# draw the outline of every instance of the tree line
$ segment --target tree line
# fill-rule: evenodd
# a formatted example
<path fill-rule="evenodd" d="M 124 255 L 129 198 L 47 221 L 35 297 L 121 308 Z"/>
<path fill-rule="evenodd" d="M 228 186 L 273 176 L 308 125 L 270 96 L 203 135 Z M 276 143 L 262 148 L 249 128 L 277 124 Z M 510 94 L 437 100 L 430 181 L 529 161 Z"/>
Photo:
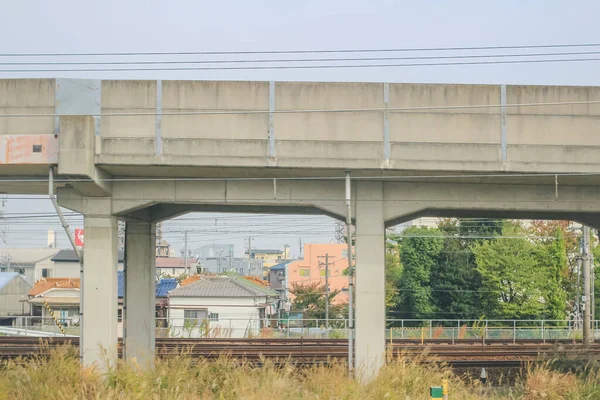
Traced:
<path fill-rule="evenodd" d="M 581 235 L 578 231 L 569 229 L 570 222 L 564 221 L 533 221 L 526 226 L 516 221 L 480 219 L 446 219 L 439 222 L 437 228 L 409 227 L 400 234 L 391 236 L 387 239 L 386 281 L 388 316 L 392 318 L 415 319 L 539 319 L 563 320 L 571 318 L 580 312 L 581 284 L 579 245 Z"/>
<path fill-rule="evenodd" d="M 582 280 L 580 250 L 581 230 L 570 228 L 570 221 L 531 221 L 525 225 L 519 221 L 492 219 L 443 219 L 433 228 L 411 226 L 400 234 L 388 235 L 386 239 L 386 305 L 388 319 L 446 319 L 450 320 L 503 319 L 529 319 L 566 320 L 578 317 L 581 312 Z M 290 291 L 295 297 L 291 309 L 306 311 L 306 318 L 324 319 L 325 289 L 321 282 L 292 285 Z M 330 309 L 330 318 L 347 318 L 347 304 L 337 304 Z M 600 283 L 594 287 L 595 318 L 600 319 Z M 594 260 L 600 260 L 600 246 L 592 239 Z M 337 296 L 339 291 L 330 291 L 330 300 Z M 600 268 L 593 271 L 600 282 Z"/>

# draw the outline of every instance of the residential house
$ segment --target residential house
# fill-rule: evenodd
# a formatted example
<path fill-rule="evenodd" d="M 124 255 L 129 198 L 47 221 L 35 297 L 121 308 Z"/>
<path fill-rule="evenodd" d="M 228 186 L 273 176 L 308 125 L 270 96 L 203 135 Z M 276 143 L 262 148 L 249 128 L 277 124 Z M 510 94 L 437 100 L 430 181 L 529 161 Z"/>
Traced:
<path fill-rule="evenodd" d="M 278 306 L 278 309 L 289 311 L 289 302 L 288 300 L 289 296 L 287 282 L 286 278 L 287 272 L 287 266 L 294 261 L 290 260 L 275 265 L 269 268 L 269 276 L 268 280 L 270 284 L 271 289 L 278 293 L 278 295 L 280 302 Z"/>
<path fill-rule="evenodd" d="M 176 277 L 188 273 L 193 275 L 197 273 L 198 263 L 198 259 L 193 257 L 186 258 L 187 260 L 181 257 L 156 257 L 156 271 L 157 275 L 165 277 Z"/>
<path fill-rule="evenodd" d="M 157 319 L 157 328 L 163 328 L 167 326 L 168 292 L 174 289 L 178 286 L 177 280 L 173 278 L 164 278 L 155 283 L 155 295 L 156 299 L 155 308 L 155 315 Z M 125 288 L 125 280 L 123 271 L 119 271 L 118 276 L 118 321 L 117 328 L 119 337 L 123 337 L 123 308 Z"/>
<path fill-rule="evenodd" d="M 31 288 L 31 286 L 26 280 L 24 276 L 16 272 L 0 272 L 0 317 L 24 315 L 29 313 L 29 304 L 25 302 L 28 298 L 27 294 Z"/>
<path fill-rule="evenodd" d="M 59 322 L 64 325 L 79 325 L 80 287 L 80 278 L 43 278 L 35 283 L 28 294 L 29 298 L 27 301 L 31 307 L 31 315 L 42 318 L 35 322 L 41 322 L 42 325 L 54 324 L 51 319 L 51 315 L 45 305 L 46 302 Z"/>
<path fill-rule="evenodd" d="M 290 259 L 290 248 L 286 245 L 283 250 L 275 249 L 252 249 L 249 253 L 247 249 L 245 253 L 247 256 L 247 258 L 254 259 L 258 259 L 263 260 L 264 267 L 268 269 L 270 267 L 284 260 Z"/>
<path fill-rule="evenodd" d="M 50 259 L 59 252 L 54 248 L 6 248 L 4 249 L 0 249 L 0 272 L 15 272 L 25 277 L 26 281 L 32 285 L 36 281 L 35 272 L 38 265 L 45 265 L 51 263 Z"/>
<path fill-rule="evenodd" d="M 263 276 L 264 265 L 264 261 L 260 259 L 228 258 L 207 258 L 198 260 L 198 273 L 209 273 L 220 274 L 229 272 L 233 272 L 240 275 L 251 276 Z"/>
<path fill-rule="evenodd" d="M 70 249 L 58 251 L 51 259 L 37 265 L 35 269 L 35 279 L 38 281 L 44 278 L 80 278 L 80 266 L 79 259 L 74 250 Z M 124 251 L 118 251 L 118 269 L 122 271 L 124 260 Z"/>
<path fill-rule="evenodd" d="M 295 261 L 287 264 L 286 273 L 286 281 L 288 290 L 295 284 L 304 284 L 317 282 L 321 284 L 325 284 L 325 278 L 326 270 L 330 271 L 328 280 L 330 291 L 339 290 L 340 292 L 336 297 L 332 299 L 332 303 L 343 303 L 347 302 L 347 298 L 348 278 L 345 272 L 348 266 L 347 252 L 348 248 L 348 244 L 305 244 L 304 248 L 303 259 Z M 325 255 L 328 255 L 329 265 L 327 269 Z M 292 301 L 294 296 L 290 292 L 288 298 Z"/>
<path fill-rule="evenodd" d="M 169 295 L 169 319 L 173 335 L 181 337 L 224 337 L 241 338 L 258 334 L 260 329 L 266 326 L 271 307 L 277 298 L 277 293 L 267 288 L 240 277 L 226 276 L 203 278 L 171 291 Z"/>

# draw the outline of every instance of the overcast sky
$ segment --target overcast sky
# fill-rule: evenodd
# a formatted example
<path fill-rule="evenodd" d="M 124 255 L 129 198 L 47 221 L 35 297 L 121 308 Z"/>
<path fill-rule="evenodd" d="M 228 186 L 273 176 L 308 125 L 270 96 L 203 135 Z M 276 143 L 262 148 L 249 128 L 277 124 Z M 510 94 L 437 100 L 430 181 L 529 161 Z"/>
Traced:
<path fill-rule="evenodd" d="M 597 0 L 561 1 L 504 0 L 500 1 L 354 1 L 161 1 L 50 1 L 3 1 L 0 28 L 0 53 L 179 52 L 222 51 L 373 49 L 599 43 L 600 39 L 598 23 L 600 4 Z M 366 81 L 575 85 L 600 85 L 599 61 L 565 63 L 496 65 L 327 69 L 296 70 L 79 72 L 12 73 L 0 71 L 0 78 L 31 77 L 63 77 L 153 79 Z M 229 216 L 217 216 L 216 225 L 226 224 L 231 232 L 225 237 L 217 232 L 194 235 L 194 247 L 215 241 L 235 243 L 237 255 L 242 253 L 244 232 L 255 229 L 257 233 L 254 245 L 261 247 L 280 247 L 289 242 L 294 253 L 300 236 L 306 241 L 332 241 L 333 221 L 324 217 L 311 217 L 309 221 L 299 217 L 245 217 L 234 219 Z M 33 221 L 12 221 L 7 246 L 45 246 L 47 227 L 60 228 L 55 221 L 44 224 Z M 215 225 L 214 215 L 194 215 L 194 219 L 167 224 L 168 237 L 178 248 L 181 244 L 182 231 L 199 227 L 204 231 Z M 7 213 L 52 212 L 48 200 L 27 200 L 21 198 L 8 200 Z M 263 225 L 289 227 L 290 235 L 264 233 Z M 165 57 L 160 60 L 197 60 L 198 56 Z M 2 57 L 0 62 L 25 61 L 35 59 Z M 60 61 L 82 61 L 81 57 L 72 57 Z M 309 228 L 319 232 L 319 236 L 307 234 Z M 12 66 L 0 66 L 0 70 L 21 68 Z M 65 248 L 68 244 L 63 236 L 59 244 Z M 94 61 L 110 61 L 114 59 L 98 57 Z M 296 229 L 304 221 L 308 221 L 309 226 Z M 73 218 L 74 226 L 82 220 Z"/>

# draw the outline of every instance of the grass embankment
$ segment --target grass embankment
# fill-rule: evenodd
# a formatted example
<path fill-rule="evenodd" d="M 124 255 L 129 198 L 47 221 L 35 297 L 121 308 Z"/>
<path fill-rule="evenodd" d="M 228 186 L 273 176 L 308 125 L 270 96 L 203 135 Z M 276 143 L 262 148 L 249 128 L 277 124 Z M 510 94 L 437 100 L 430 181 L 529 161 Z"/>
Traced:
<path fill-rule="evenodd" d="M 450 380 L 450 398 L 463 400 L 478 399 L 600 399 L 600 374 L 590 373 L 584 378 L 567 373 L 561 373 L 542 368 L 530 370 L 526 377 L 507 393 L 500 394 L 483 387 L 479 382 L 461 379 L 444 367 L 421 366 L 399 359 L 386 366 L 375 381 L 367 385 L 361 385 L 349 378 L 343 365 L 310 368 L 276 367 L 267 362 L 260 368 L 235 363 L 225 357 L 216 362 L 198 362 L 183 355 L 157 361 L 155 369 L 143 372 L 134 366 L 119 364 L 117 368 L 104 375 L 93 369 L 81 369 L 74 348 L 63 347 L 53 351 L 52 356 L 47 360 L 33 360 L 25 362 L 8 362 L 3 365 L 0 374 L 0 399 L 235 399 L 261 400 L 300 399 L 429 399 L 428 390 L 431 385 L 440 385 L 443 378 Z"/>

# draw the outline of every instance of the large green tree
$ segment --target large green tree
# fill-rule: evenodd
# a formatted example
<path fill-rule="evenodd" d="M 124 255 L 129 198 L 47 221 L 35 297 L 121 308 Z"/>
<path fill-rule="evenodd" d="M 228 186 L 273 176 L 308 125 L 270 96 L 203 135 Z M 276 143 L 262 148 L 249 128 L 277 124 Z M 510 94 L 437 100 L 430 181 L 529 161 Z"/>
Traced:
<path fill-rule="evenodd" d="M 493 241 L 486 241 L 474 247 L 474 253 L 476 258 L 477 270 L 481 277 L 482 285 L 480 289 L 483 309 L 487 316 L 496 318 L 515 319 L 549 317 L 560 317 L 560 303 L 564 312 L 566 296 L 561 292 L 560 281 L 556 277 L 564 260 L 559 253 L 563 250 L 564 244 L 554 244 L 545 248 L 541 248 L 524 235 L 521 229 L 515 226 L 510 226 L 505 229 L 504 238 Z"/>
<path fill-rule="evenodd" d="M 465 240 L 460 234 L 462 221 L 454 219 L 441 220 L 438 226 L 444 237 L 443 248 L 439 255 L 438 262 L 432 267 L 430 280 L 431 284 L 433 301 L 441 317 L 449 319 L 475 319 L 481 316 L 479 289 L 481 285 L 479 275 L 476 271 L 474 259 L 471 248 L 471 240 Z M 477 235 L 475 228 L 470 230 L 472 235 Z"/>
<path fill-rule="evenodd" d="M 414 318 L 418 319 L 433 318 L 436 310 L 432 300 L 432 294 L 430 285 L 431 271 L 436 264 L 443 247 L 443 241 L 441 233 L 438 229 L 415 227 L 409 227 L 403 233 L 400 254 L 400 258 L 403 268 L 400 281 L 398 315 L 404 318 Z"/>
<path fill-rule="evenodd" d="M 543 268 L 546 275 L 546 279 L 540 283 L 540 289 L 544 292 L 544 296 L 546 301 L 546 306 L 542 317 L 548 319 L 560 320 L 565 319 L 567 315 L 568 297 L 566 278 L 568 276 L 569 266 L 567 255 L 565 239 L 562 230 L 557 228 L 554 233 L 554 238 L 544 239 L 537 247 L 536 252 L 538 265 Z"/>
<path fill-rule="evenodd" d="M 402 275 L 402 265 L 400 261 L 400 244 L 401 238 L 397 235 L 391 235 L 386 238 L 385 277 L 385 284 L 386 296 L 385 300 L 388 318 L 398 318 L 398 306 L 400 299 L 400 282 Z"/>
<path fill-rule="evenodd" d="M 294 297 L 292 301 L 292 309 L 298 311 L 303 311 L 308 319 L 315 320 L 317 319 L 322 320 L 326 317 L 325 306 L 326 297 L 325 294 L 325 285 L 318 282 L 307 283 L 293 283 L 289 290 Z M 338 290 L 329 290 L 329 319 L 341 319 L 347 317 L 347 304 L 343 304 L 339 303 L 333 304 L 333 299 L 341 292 Z"/>
<path fill-rule="evenodd" d="M 566 258 L 566 268 L 561 268 L 561 281 L 560 286 L 566 293 L 567 298 L 566 311 L 567 314 L 571 312 L 576 308 L 579 289 L 578 276 L 578 269 L 580 253 L 579 242 L 581 238 L 581 234 L 580 230 L 572 230 L 570 221 L 542 220 L 533 220 L 528 228 L 528 232 L 536 238 L 536 243 L 547 244 L 555 243 L 555 248 L 560 256 L 561 260 L 559 264 L 563 264 L 564 260 L 562 255 L 564 243 L 564 255 Z M 561 250 L 557 250 L 560 246 Z M 555 261 L 558 258 L 554 257 Z M 557 243 L 554 242 L 558 239 Z"/>

